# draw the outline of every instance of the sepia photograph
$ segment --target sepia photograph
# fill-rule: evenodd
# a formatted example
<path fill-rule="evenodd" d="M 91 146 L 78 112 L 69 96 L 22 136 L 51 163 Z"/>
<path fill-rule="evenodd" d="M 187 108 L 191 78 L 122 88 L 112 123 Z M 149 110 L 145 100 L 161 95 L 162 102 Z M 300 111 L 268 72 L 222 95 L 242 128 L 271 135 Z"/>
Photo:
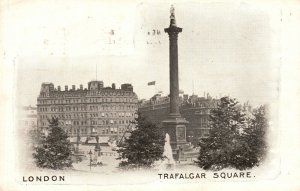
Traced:
<path fill-rule="evenodd" d="M 99 189 L 114 190 L 135 188 L 149 189 L 153 186 L 161 190 L 219 190 L 221 183 L 229 190 L 253 185 L 254 190 L 270 190 L 273 180 L 278 184 L 286 172 L 295 178 L 300 176 L 291 171 L 285 171 L 286 163 L 299 165 L 299 143 L 290 144 L 294 136 L 287 137 L 289 132 L 295 136 L 299 131 L 290 132 L 286 126 L 293 127 L 298 120 L 283 120 L 287 109 L 291 118 L 296 115 L 299 93 L 288 96 L 287 79 L 297 76 L 292 73 L 285 73 L 295 65 L 286 66 L 282 63 L 290 61 L 283 51 L 286 44 L 284 35 L 299 30 L 299 25 L 292 31 L 281 32 L 285 26 L 291 26 L 299 16 L 299 11 L 294 13 L 293 2 L 281 8 L 281 2 L 273 3 L 250 1 L 99 1 L 94 0 L 57 2 L 28 0 L 1 4 L 4 29 L 0 31 L 3 48 L 3 63 L 11 68 L 1 81 L 9 90 L 5 103 L 9 104 L 10 127 L 2 131 L 4 156 L 0 162 L 10 161 L 4 172 L 9 172 L 2 190 L 53 190 L 53 186 L 66 190 Z M 296 155 L 290 163 L 283 158 L 285 145 L 292 145 L 286 151 L 290 157 L 293 150 Z M 294 107 L 283 107 L 284 103 L 288 106 L 295 99 Z M 280 188 L 299 188 L 295 183 L 287 187 Z M 8 183 L 15 185 L 8 189 Z M 294 166 L 295 172 L 300 166 Z"/>

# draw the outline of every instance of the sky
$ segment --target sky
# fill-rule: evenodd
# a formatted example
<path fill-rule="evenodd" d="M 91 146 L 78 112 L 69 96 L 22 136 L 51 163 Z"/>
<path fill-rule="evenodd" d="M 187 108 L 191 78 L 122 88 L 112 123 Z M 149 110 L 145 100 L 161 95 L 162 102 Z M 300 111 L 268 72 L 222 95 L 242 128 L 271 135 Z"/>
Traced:
<path fill-rule="evenodd" d="M 168 36 L 163 30 L 169 26 L 170 4 L 174 5 L 177 25 L 183 29 L 178 38 L 179 72 L 179 88 L 189 95 L 194 94 L 201 96 L 208 92 L 214 98 L 227 95 L 237 98 L 241 102 L 248 101 L 254 105 L 269 103 L 277 99 L 278 83 L 280 69 L 277 44 L 274 21 L 275 16 L 261 6 L 243 3 L 171 2 L 163 3 L 124 1 L 122 3 L 90 0 L 84 1 L 68 1 L 58 4 L 40 1 L 21 1 L 13 5 L 5 13 L 7 24 L 4 33 L 10 47 L 6 53 L 14 57 L 14 66 L 17 100 L 20 105 L 35 105 L 40 88 L 42 82 L 53 82 L 55 86 L 69 86 L 82 84 L 86 88 L 88 82 L 95 79 L 103 81 L 105 86 L 110 86 L 115 82 L 118 88 L 123 83 L 131 83 L 140 99 L 148 99 L 158 91 L 162 91 L 166 96 L 169 92 L 169 44 Z M 146 86 L 149 81 L 156 81 L 156 86 Z"/>

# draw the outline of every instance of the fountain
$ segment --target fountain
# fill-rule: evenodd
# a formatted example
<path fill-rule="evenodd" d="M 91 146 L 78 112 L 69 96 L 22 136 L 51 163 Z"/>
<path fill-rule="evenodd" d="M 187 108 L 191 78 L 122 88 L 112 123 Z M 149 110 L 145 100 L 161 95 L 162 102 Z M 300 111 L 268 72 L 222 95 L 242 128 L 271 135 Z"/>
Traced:
<path fill-rule="evenodd" d="M 163 162 L 164 165 L 166 169 L 174 169 L 175 163 L 174 158 L 173 160 L 173 156 L 172 149 L 170 143 L 170 137 L 168 133 L 166 133 L 164 149 L 163 156 L 166 159 Z"/>

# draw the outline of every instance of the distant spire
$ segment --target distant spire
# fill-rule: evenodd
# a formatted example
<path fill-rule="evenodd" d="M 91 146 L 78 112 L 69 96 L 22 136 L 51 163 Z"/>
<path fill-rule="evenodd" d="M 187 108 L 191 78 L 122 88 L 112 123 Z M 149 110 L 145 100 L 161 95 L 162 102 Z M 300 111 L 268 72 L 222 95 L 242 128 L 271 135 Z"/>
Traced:
<path fill-rule="evenodd" d="M 176 24 L 175 13 L 175 9 L 173 5 L 171 5 L 170 12 L 171 16 L 170 14 L 170 27 L 172 26 L 176 26 L 174 27 L 178 26 Z"/>

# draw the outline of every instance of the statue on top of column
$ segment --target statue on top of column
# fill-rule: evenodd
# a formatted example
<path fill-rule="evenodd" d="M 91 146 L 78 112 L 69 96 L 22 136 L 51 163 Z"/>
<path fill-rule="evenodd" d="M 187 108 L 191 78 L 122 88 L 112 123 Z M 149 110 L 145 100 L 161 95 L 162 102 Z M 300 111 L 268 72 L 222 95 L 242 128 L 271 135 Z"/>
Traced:
<path fill-rule="evenodd" d="M 170 26 L 175 26 L 176 27 L 175 12 L 174 6 L 172 5 L 171 4 L 170 12 L 171 16 L 170 14 Z"/>

